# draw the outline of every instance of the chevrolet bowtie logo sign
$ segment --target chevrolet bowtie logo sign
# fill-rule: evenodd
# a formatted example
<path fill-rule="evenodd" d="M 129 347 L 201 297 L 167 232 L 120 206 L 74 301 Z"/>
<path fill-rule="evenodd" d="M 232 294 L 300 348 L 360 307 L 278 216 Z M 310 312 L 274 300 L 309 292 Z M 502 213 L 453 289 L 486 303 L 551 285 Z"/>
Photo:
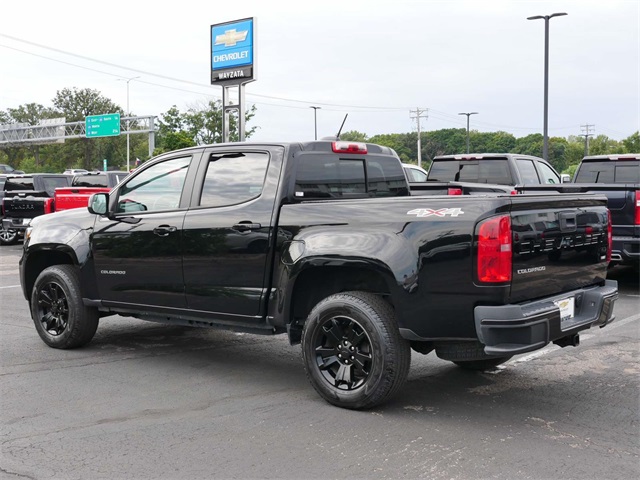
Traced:
<path fill-rule="evenodd" d="M 247 30 L 238 32 L 234 28 L 226 31 L 221 35 L 217 35 L 215 39 L 215 45 L 224 45 L 225 47 L 229 47 L 236 46 L 237 43 L 245 40 L 247 36 L 248 32 Z"/>

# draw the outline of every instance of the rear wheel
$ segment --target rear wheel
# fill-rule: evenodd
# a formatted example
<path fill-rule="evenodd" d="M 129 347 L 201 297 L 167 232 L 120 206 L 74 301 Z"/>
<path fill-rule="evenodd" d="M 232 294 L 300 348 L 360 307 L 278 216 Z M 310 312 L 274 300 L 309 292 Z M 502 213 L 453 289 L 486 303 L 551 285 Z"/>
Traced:
<path fill-rule="evenodd" d="M 82 301 L 77 270 L 72 265 L 55 265 L 47 268 L 40 273 L 33 287 L 31 298 L 31 313 L 37 331 L 43 341 L 49 346 L 55 348 L 67 349 L 79 347 L 89 342 L 93 337 L 98 326 L 99 316 L 97 309 L 85 306 Z"/>
<path fill-rule="evenodd" d="M 0 229 L 0 245 L 11 245 L 17 243 L 19 235 L 17 230 L 7 229 L 9 230 Z"/>
<path fill-rule="evenodd" d="M 404 383 L 410 367 L 410 343 L 400 336 L 392 307 L 379 296 L 365 292 L 345 292 L 332 295 L 319 302 L 310 313 L 302 332 L 302 349 L 304 364 L 308 378 L 315 389 L 329 403 L 343 408 L 358 409 L 371 408 L 388 400 Z"/>

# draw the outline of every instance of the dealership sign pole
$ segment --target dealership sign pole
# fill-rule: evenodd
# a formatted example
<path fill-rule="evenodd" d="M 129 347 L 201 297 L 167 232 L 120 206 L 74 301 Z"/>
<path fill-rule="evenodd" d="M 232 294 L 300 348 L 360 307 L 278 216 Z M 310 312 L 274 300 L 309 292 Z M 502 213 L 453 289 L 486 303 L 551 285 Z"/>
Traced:
<path fill-rule="evenodd" d="M 229 142 L 230 130 L 229 115 L 232 110 L 238 111 L 239 141 L 245 141 L 245 101 L 244 88 L 247 83 L 256 80 L 255 57 L 255 18 L 249 18 L 211 25 L 211 85 L 221 85 L 223 89 L 222 99 L 223 107 L 223 125 L 222 132 L 223 142 Z M 231 101 L 231 89 L 237 87 L 238 98 L 236 104 Z"/>

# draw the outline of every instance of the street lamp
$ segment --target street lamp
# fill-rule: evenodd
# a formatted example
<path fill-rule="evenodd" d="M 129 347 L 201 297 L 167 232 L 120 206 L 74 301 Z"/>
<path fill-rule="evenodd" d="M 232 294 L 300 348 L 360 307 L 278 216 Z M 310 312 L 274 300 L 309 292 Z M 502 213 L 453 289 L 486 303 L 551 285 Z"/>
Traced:
<path fill-rule="evenodd" d="M 470 112 L 466 113 L 458 113 L 458 115 L 466 115 L 467 117 L 467 124 L 466 145 L 466 154 L 470 153 L 470 139 L 469 134 L 470 136 L 469 125 L 469 119 L 471 115 L 475 114 L 479 114 L 479 112 Z"/>
<path fill-rule="evenodd" d="M 129 105 L 129 82 L 136 79 L 140 78 L 140 76 L 135 76 L 137 77 L 132 77 L 127 79 L 123 78 L 117 80 L 120 81 L 126 81 L 127 87 L 127 100 L 126 98 L 127 120 L 126 127 L 127 131 L 126 135 L 127 141 L 127 172 L 130 171 L 130 150 L 129 127 L 129 121 L 128 117 L 130 116 Z"/>
<path fill-rule="evenodd" d="M 315 140 L 317 140 L 317 110 L 322 108 L 318 106 L 310 106 L 309 108 L 315 109 L 314 110 L 314 124 Z"/>
<path fill-rule="evenodd" d="M 548 161 L 548 80 L 549 46 L 549 20 L 554 17 L 567 15 L 567 13 L 554 13 L 550 15 L 541 16 L 539 15 L 526 18 L 529 20 L 544 19 L 545 23 L 545 46 L 544 69 L 544 109 L 543 132 L 543 158 Z"/>

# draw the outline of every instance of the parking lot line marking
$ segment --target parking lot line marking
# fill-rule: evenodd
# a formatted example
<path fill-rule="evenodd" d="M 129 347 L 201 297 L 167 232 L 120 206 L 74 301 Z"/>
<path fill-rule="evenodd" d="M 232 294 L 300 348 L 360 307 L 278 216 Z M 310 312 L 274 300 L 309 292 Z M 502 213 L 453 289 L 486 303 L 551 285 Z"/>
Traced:
<path fill-rule="evenodd" d="M 19 285 L 11 285 L 9 286 L 0 286 L 0 289 L 13 288 L 17 288 L 21 286 Z"/>
<path fill-rule="evenodd" d="M 526 356 L 509 361 L 507 364 L 513 364 L 527 362 L 539 357 L 543 356 L 555 350 L 555 345 L 552 344 L 540 350 Z M 635 314 L 619 321 L 615 320 L 609 325 L 605 327 L 605 333 L 628 324 L 632 322 L 640 319 L 640 314 Z M 594 334 L 588 334 L 581 334 L 581 340 L 588 340 L 597 336 Z"/>

